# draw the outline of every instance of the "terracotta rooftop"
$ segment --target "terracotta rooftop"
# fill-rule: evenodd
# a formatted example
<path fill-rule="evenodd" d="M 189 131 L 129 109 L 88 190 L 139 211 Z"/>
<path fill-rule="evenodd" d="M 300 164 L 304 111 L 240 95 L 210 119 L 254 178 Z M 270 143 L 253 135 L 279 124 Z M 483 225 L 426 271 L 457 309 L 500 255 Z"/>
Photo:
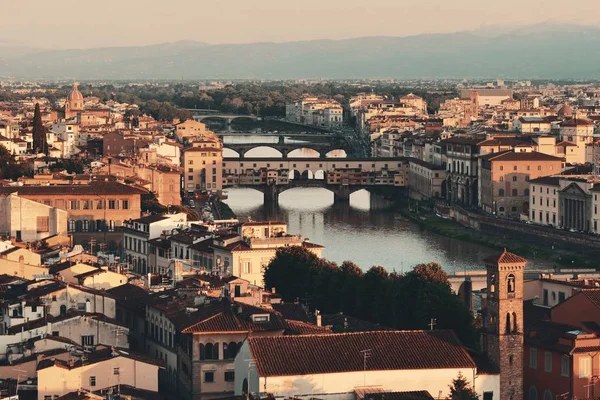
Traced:
<path fill-rule="evenodd" d="M 142 194 L 147 192 L 145 190 L 135 187 L 115 182 L 93 182 L 93 184 L 79 184 L 73 185 L 65 184 L 46 186 L 37 186 L 31 185 L 25 186 L 0 186 L 0 194 L 17 193 L 21 195 L 109 195 L 121 195 Z"/>
<path fill-rule="evenodd" d="M 526 259 L 513 253 L 509 253 L 505 248 L 504 250 L 500 255 L 496 256 L 491 256 L 487 257 L 484 261 L 491 264 L 505 264 L 522 263 L 526 263 L 527 261 Z"/>
<path fill-rule="evenodd" d="M 477 366 L 451 330 L 438 330 L 436 331 L 384 331 L 337 334 L 259 337 L 249 337 L 247 340 L 258 370 L 261 376 L 282 376 L 320 374 L 356 371 L 364 371 L 364 359 L 361 351 L 368 349 L 372 352 L 367 364 L 367 370 L 402 370 L 458 368 L 472 369 Z"/>
<path fill-rule="evenodd" d="M 583 118 L 571 118 L 566 120 L 561 123 L 561 127 L 568 127 L 587 126 L 594 126 L 593 122 L 587 119 Z"/>
<path fill-rule="evenodd" d="M 487 154 L 480 157 L 482 159 L 493 161 L 561 161 L 564 159 L 561 158 L 534 151 L 530 152 L 516 152 L 511 150 Z"/>

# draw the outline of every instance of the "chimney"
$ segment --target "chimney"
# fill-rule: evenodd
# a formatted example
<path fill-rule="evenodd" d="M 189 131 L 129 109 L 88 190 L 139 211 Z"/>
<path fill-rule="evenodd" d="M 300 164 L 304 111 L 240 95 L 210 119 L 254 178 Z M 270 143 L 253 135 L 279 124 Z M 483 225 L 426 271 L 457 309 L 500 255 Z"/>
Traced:
<path fill-rule="evenodd" d="M 322 326 L 322 317 L 319 311 L 317 309 L 316 314 L 316 325 L 320 327 Z"/>
<path fill-rule="evenodd" d="M 274 287 L 271 288 L 271 293 L 274 294 L 276 293 L 276 288 Z"/>

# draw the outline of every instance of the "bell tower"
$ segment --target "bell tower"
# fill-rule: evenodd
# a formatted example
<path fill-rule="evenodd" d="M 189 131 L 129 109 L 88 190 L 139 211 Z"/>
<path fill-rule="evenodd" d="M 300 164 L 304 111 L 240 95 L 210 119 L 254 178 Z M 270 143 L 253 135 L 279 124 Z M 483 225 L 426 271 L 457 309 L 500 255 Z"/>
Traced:
<path fill-rule="evenodd" d="M 515 254 L 509 252 L 505 250 L 498 256 L 492 256 L 485 259 L 487 274 L 487 303 L 482 341 L 483 349 L 488 358 L 500 370 L 500 399 L 507 400 L 523 400 L 523 273 L 527 260 Z"/>

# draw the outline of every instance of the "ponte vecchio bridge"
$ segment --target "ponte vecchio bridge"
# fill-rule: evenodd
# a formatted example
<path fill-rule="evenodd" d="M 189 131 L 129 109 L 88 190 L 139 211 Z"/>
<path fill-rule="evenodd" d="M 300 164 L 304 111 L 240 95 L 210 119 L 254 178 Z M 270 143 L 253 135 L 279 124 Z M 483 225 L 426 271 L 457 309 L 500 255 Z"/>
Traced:
<path fill-rule="evenodd" d="M 271 148 L 279 151 L 284 159 L 288 158 L 288 154 L 292 151 L 300 149 L 307 149 L 317 151 L 321 158 L 326 158 L 329 153 L 336 150 L 342 150 L 347 153 L 351 152 L 351 147 L 345 138 L 337 136 L 323 135 L 296 135 L 303 140 L 294 139 L 290 140 L 286 140 L 289 135 L 277 135 L 278 142 L 250 143 L 228 143 L 224 140 L 224 149 L 230 149 L 237 153 L 242 160 L 248 151 L 256 148 L 263 147 Z M 273 135 L 263 135 L 266 137 L 273 137 Z M 264 136 L 257 133 L 255 136 Z"/>
<path fill-rule="evenodd" d="M 322 187 L 334 193 L 334 202 L 348 202 L 351 194 L 360 190 L 369 190 L 380 187 L 386 187 L 404 190 L 407 183 L 408 167 L 408 160 L 404 158 L 319 158 L 224 158 L 223 167 L 224 187 L 242 187 L 254 189 L 264 193 L 264 203 L 277 203 L 279 194 L 287 190 L 299 187 Z"/>

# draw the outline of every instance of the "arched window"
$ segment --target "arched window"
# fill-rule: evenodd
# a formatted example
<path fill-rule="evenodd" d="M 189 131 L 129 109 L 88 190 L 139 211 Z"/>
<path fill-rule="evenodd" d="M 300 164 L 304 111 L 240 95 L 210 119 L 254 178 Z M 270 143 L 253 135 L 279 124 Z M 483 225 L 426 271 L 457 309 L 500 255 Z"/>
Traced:
<path fill-rule="evenodd" d="M 512 196 L 518 196 L 518 190 L 516 189 L 512 189 Z"/>
<path fill-rule="evenodd" d="M 512 332 L 511 331 L 511 322 L 510 317 L 511 319 L 510 313 L 507 313 L 506 316 L 505 332 L 508 333 Z"/>
<path fill-rule="evenodd" d="M 206 358 L 206 346 L 202 343 L 200 343 L 199 348 L 199 356 L 200 360 L 205 360 Z"/>
<path fill-rule="evenodd" d="M 499 212 L 504 212 L 505 210 L 505 208 L 503 207 L 499 207 Z"/>
<path fill-rule="evenodd" d="M 503 171 L 503 166 L 500 166 L 499 170 L 500 168 L 500 171 Z"/>
<path fill-rule="evenodd" d="M 517 180 L 517 176 L 513 176 L 512 179 L 513 182 L 516 182 Z"/>
<path fill-rule="evenodd" d="M 517 211 L 517 207 L 513 206 L 511 209 L 512 212 L 516 212 Z"/>
<path fill-rule="evenodd" d="M 502 176 L 500 176 L 499 180 L 500 182 L 504 182 L 504 177 Z"/>
<path fill-rule="evenodd" d="M 552 393 L 549 389 L 545 390 L 544 394 L 544 398 L 542 399 L 547 400 L 553 400 Z"/>
<path fill-rule="evenodd" d="M 508 293 L 514 293 L 516 288 L 515 285 L 515 277 L 513 274 L 509 274 L 507 277 L 507 289 Z"/>
<path fill-rule="evenodd" d="M 525 189 L 524 191 L 524 195 L 529 196 L 530 192 L 529 189 Z"/>
<path fill-rule="evenodd" d="M 205 359 L 209 360 L 213 359 L 212 357 L 213 353 L 213 349 L 214 345 L 211 343 L 207 343 L 209 344 L 205 344 Z"/>
<path fill-rule="evenodd" d="M 515 166 L 517 165 L 513 166 L 513 170 L 516 171 L 517 171 L 517 166 Z"/>
<path fill-rule="evenodd" d="M 528 400 L 537 400 L 538 396 L 536 387 L 535 386 L 531 386 L 529 389 L 529 393 Z"/>
<path fill-rule="evenodd" d="M 214 343 L 209 343 L 205 344 L 200 344 L 200 359 L 203 360 L 218 360 L 219 358 L 219 347 L 218 343 L 212 344 Z"/>
<path fill-rule="evenodd" d="M 505 193 L 504 189 L 499 189 L 499 196 L 504 196 L 505 194 Z"/>
<path fill-rule="evenodd" d="M 232 342 L 229 344 L 230 358 L 235 358 L 239 350 L 238 344 L 236 342 Z"/>
<path fill-rule="evenodd" d="M 515 312 L 513 312 L 512 315 L 512 331 L 513 333 L 517 333 L 518 331 L 517 321 L 517 317 Z"/>
<path fill-rule="evenodd" d="M 541 171 L 541 166 L 538 166 L 538 171 Z"/>

